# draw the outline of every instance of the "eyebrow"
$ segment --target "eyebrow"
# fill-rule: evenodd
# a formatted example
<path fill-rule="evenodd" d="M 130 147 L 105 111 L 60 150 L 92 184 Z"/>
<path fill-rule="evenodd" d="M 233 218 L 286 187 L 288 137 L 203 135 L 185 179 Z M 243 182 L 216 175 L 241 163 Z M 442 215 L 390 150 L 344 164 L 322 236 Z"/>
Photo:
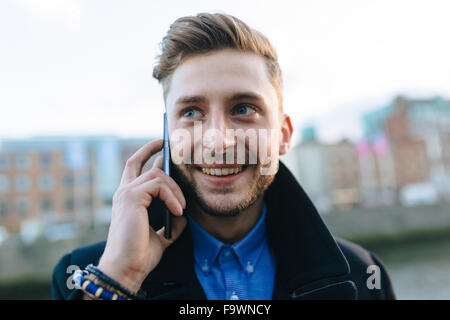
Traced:
<path fill-rule="evenodd" d="M 264 98 L 259 94 L 252 92 L 241 92 L 239 93 L 233 94 L 229 99 L 230 101 L 245 100 L 264 101 Z"/>
<path fill-rule="evenodd" d="M 260 95 L 256 93 L 252 92 L 238 92 L 227 98 L 227 100 L 232 101 L 245 100 L 264 101 L 264 98 Z M 191 96 L 183 96 L 177 99 L 175 103 L 175 105 L 180 105 L 192 103 L 205 103 L 209 100 L 204 96 L 197 95 L 193 95 Z"/>
<path fill-rule="evenodd" d="M 183 96 L 177 99 L 175 103 L 175 105 L 179 105 L 191 103 L 205 103 L 207 100 L 205 96 L 200 96 L 194 95 L 192 96 Z"/>

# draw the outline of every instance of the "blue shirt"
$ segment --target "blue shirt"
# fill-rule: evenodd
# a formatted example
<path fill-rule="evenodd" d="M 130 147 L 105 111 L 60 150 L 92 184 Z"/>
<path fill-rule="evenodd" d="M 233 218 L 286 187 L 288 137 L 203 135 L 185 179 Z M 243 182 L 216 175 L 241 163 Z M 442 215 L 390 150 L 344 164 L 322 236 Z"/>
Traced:
<path fill-rule="evenodd" d="M 213 237 L 188 216 L 189 223 L 192 235 L 194 250 L 194 264 L 197 277 L 202 286 L 208 300 L 271 300 L 275 275 L 275 260 L 266 238 L 266 227 L 265 223 L 266 211 L 266 205 L 257 223 L 243 239 L 233 244 L 226 244 Z"/>

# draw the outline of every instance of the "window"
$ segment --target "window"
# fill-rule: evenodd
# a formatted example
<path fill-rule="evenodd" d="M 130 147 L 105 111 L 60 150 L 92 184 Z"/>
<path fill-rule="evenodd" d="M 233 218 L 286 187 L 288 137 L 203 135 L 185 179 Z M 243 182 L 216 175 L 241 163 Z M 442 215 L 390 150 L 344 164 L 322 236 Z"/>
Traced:
<path fill-rule="evenodd" d="M 0 175 L 0 193 L 5 193 L 9 191 L 10 187 L 10 183 L 8 177 L 5 175 Z"/>
<path fill-rule="evenodd" d="M 86 198 L 84 201 L 84 205 L 86 209 L 91 210 L 93 205 L 93 203 L 92 198 Z"/>
<path fill-rule="evenodd" d="M 28 177 L 28 176 L 22 174 L 15 176 L 15 184 L 16 190 L 20 192 L 27 192 L 30 186 L 30 181 Z"/>
<path fill-rule="evenodd" d="M 28 168 L 30 164 L 30 160 L 28 156 L 23 154 L 24 155 L 17 155 L 16 158 L 16 167 L 19 169 L 26 169 Z"/>
<path fill-rule="evenodd" d="M 47 169 L 51 167 L 52 163 L 52 158 L 51 154 L 42 154 L 40 157 L 40 166 L 45 169 Z"/>
<path fill-rule="evenodd" d="M 66 199 L 65 204 L 65 208 L 66 206 L 67 211 L 73 211 L 74 209 L 74 200 L 70 198 L 71 199 Z"/>
<path fill-rule="evenodd" d="M 42 200 L 41 205 L 41 211 L 45 213 L 51 212 L 52 210 L 52 204 L 51 200 L 47 199 L 43 199 L 45 200 Z"/>
<path fill-rule="evenodd" d="M 63 180 L 63 185 L 67 187 L 72 187 L 74 184 L 74 179 L 73 175 L 69 174 L 65 174 L 67 175 L 64 175 Z"/>
<path fill-rule="evenodd" d="M 88 173 L 84 175 L 82 181 L 83 184 L 86 185 L 90 185 L 93 181 L 92 176 Z"/>
<path fill-rule="evenodd" d="M 3 169 L 7 169 L 9 166 L 9 157 L 6 155 L 0 155 L 0 170 Z"/>
<path fill-rule="evenodd" d="M 42 191 L 50 191 L 53 187 L 53 177 L 49 174 L 42 174 L 39 179 L 39 186 Z"/>
<path fill-rule="evenodd" d="M 84 186 L 88 186 L 93 183 L 93 179 L 92 175 L 88 174 L 76 174 L 68 173 L 63 176 L 62 181 L 63 185 L 70 188 L 74 186 L 75 185 L 78 187 Z"/>
<path fill-rule="evenodd" d="M 27 214 L 29 210 L 29 203 L 28 199 L 24 198 L 18 198 L 16 204 L 16 209 L 19 214 L 23 216 Z"/>
<path fill-rule="evenodd" d="M 7 215 L 8 211 L 8 203 L 6 201 L 2 201 L 1 203 L 0 201 L 0 217 L 3 218 Z"/>

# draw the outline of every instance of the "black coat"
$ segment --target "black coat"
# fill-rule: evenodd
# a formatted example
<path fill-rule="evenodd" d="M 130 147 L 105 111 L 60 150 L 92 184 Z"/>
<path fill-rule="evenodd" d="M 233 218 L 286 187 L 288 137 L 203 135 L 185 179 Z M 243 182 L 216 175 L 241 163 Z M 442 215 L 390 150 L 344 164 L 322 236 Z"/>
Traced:
<path fill-rule="evenodd" d="M 264 195 L 267 208 L 266 222 L 268 242 L 274 252 L 276 263 L 276 270 L 273 299 L 395 299 L 390 279 L 381 261 L 372 253 L 353 243 L 332 236 L 307 195 L 287 168 L 280 161 L 280 167 L 272 184 Z M 179 238 L 166 250 L 160 263 L 148 276 L 142 284 L 142 288 L 150 299 L 206 299 L 205 294 L 195 274 L 193 260 L 193 248 L 191 240 L 190 228 L 186 228 Z M 53 270 L 52 292 L 54 299 L 79 299 L 83 293 L 79 290 L 68 288 L 68 266 L 75 265 L 83 269 L 90 263 L 97 264 L 105 248 L 105 241 L 80 248 L 62 257 Z M 380 288 L 369 289 L 366 283 L 371 273 L 366 269 L 371 265 L 378 265 L 380 272 Z M 160 216 L 161 205 L 149 209 L 154 217 Z M 154 221 L 149 222 L 157 229 L 162 221 Z"/>

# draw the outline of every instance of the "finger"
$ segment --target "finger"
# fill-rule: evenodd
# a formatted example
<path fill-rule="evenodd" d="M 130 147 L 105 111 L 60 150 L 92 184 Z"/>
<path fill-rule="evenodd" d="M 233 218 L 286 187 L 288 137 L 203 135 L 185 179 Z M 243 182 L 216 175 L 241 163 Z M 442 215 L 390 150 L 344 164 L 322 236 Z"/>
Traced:
<path fill-rule="evenodd" d="M 129 183 L 141 174 L 142 168 L 149 158 L 163 148 L 163 139 L 159 139 L 150 142 L 144 145 L 129 158 L 126 163 L 125 168 L 122 175 L 121 181 L 121 185 Z"/>
<path fill-rule="evenodd" d="M 161 155 L 157 157 L 153 163 L 152 168 L 158 168 L 162 170 L 163 168 L 163 156 Z"/>
<path fill-rule="evenodd" d="M 144 173 L 133 181 L 133 185 L 139 185 L 156 178 L 160 178 L 166 183 L 167 183 L 169 187 L 180 202 L 183 208 L 187 207 L 186 206 L 186 201 L 183 193 L 181 189 L 177 183 L 169 176 L 164 173 L 161 169 L 157 168 L 152 168 Z"/>
<path fill-rule="evenodd" d="M 164 237 L 165 227 L 163 227 L 156 232 L 165 249 L 170 245 L 179 237 L 186 226 L 187 224 L 187 219 L 184 217 L 173 217 L 172 220 L 172 232 L 170 240 Z"/>
<path fill-rule="evenodd" d="M 159 177 L 141 184 L 137 188 L 140 190 L 149 194 L 153 197 L 157 197 L 161 199 L 172 213 L 177 216 L 181 216 L 183 213 L 183 206 L 166 183 Z"/>

